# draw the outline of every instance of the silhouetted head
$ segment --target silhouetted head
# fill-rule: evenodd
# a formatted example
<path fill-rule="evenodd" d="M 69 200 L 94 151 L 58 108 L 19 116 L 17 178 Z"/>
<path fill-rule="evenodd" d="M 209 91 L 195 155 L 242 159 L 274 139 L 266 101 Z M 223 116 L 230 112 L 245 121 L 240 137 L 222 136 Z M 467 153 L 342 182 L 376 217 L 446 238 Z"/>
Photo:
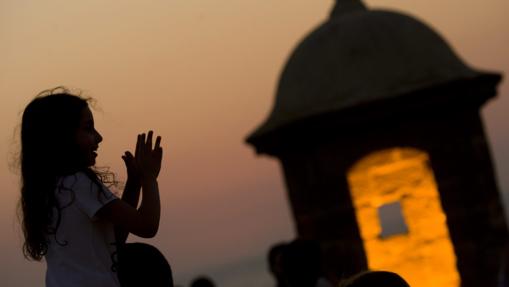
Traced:
<path fill-rule="evenodd" d="M 409 285 L 402 277 L 395 273 L 386 271 L 368 271 L 353 276 L 349 279 L 344 282 L 339 286 L 344 287 L 398 287 L 410 287 Z"/>
<path fill-rule="evenodd" d="M 73 173 L 80 169 L 86 168 L 95 164 L 95 151 L 102 139 L 99 133 L 95 130 L 93 117 L 88 105 L 89 100 L 65 91 L 64 92 L 43 94 L 37 97 L 28 104 L 23 113 L 21 131 L 22 168 L 30 168 L 34 167 L 43 168 L 56 175 L 61 175 Z"/>
<path fill-rule="evenodd" d="M 211 279 L 205 276 L 200 276 L 193 280 L 191 284 L 191 287 L 214 287 L 215 285 Z"/>
<path fill-rule="evenodd" d="M 318 242 L 309 240 L 298 239 L 293 241 L 284 248 L 282 257 L 283 275 L 287 286 L 292 287 L 314 287 L 321 274 L 321 251 Z"/>
<path fill-rule="evenodd" d="M 282 262 L 282 258 L 284 250 L 285 249 L 287 244 L 285 243 L 280 243 L 271 247 L 268 254 L 269 271 L 272 273 L 276 280 L 278 286 L 283 286 L 284 284 L 283 269 Z"/>
<path fill-rule="evenodd" d="M 143 243 L 129 243 L 118 249 L 118 277 L 122 287 L 173 287 L 173 280 L 172 271 L 170 265 L 162 253 L 156 247 Z"/>
<path fill-rule="evenodd" d="M 71 174 L 82 170 L 93 176 L 93 173 L 87 168 L 95 164 L 95 151 L 102 139 L 99 133 L 95 130 L 92 115 L 88 107 L 89 100 L 70 93 L 61 88 L 43 92 L 28 104 L 23 113 L 21 127 L 21 149 L 20 156 L 22 183 L 21 194 L 21 207 L 23 215 L 23 231 L 25 236 L 24 251 L 26 257 L 39 261 L 47 251 L 46 234 L 56 232 L 49 227 L 53 217 L 52 208 L 58 206 L 54 194 L 58 177 Z"/>

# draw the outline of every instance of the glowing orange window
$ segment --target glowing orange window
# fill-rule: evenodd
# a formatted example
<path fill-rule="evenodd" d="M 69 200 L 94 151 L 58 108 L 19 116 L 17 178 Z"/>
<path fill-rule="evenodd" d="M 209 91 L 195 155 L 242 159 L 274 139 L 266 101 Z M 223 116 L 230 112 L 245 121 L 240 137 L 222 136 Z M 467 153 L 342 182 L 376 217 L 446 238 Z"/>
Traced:
<path fill-rule="evenodd" d="M 456 259 L 446 223 L 446 217 L 442 209 L 439 195 L 433 173 L 428 163 L 428 155 L 424 152 L 410 148 L 395 148 L 376 152 L 364 157 L 349 170 L 348 180 L 356 212 L 357 219 L 367 256 L 369 268 L 373 270 L 385 270 L 397 272 L 407 279 L 412 287 L 459 287 L 460 281 L 456 266 Z"/>

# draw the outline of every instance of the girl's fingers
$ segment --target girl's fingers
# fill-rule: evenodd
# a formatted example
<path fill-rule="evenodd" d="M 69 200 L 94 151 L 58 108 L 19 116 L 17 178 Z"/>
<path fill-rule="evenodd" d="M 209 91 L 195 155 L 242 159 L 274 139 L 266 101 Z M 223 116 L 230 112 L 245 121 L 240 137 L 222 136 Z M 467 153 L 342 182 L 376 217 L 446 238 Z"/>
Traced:
<path fill-rule="evenodd" d="M 126 151 L 124 155 L 121 156 L 121 157 L 124 161 L 126 165 L 129 165 L 133 163 L 134 159 L 133 154 L 128 151 Z"/>
<path fill-rule="evenodd" d="M 137 136 L 137 139 L 135 151 L 135 157 L 138 157 L 139 155 L 141 144 L 141 136 L 139 133 Z"/>
<path fill-rule="evenodd" d="M 144 153 L 146 149 L 145 140 L 146 136 L 145 133 L 142 133 L 140 136 L 140 146 L 139 153 Z"/>
<path fill-rule="evenodd" d="M 152 143 L 153 131 L 149 131 L 148 134 L 147 138 L 146 147 L 147 151 L 151 151 L 152 149 Z"/>
<path fill-rule="evenodd" d="M 124 162 L 127 168 L 130 164 L 130 161 L 127 157 L 126 155 L 122 155 L 121 157 Z"/>
<path fill-rule="evenodd" d="M 134 157 L 127 150 L 125 157 L 125 159 L 129 161 L 129 159 L 138 163 L 141 163 L 146 161 L 150 161 L 150 158 L 159 159 L 162 157 L 161 136 L 157 136 L 155 140 L 155 144 L 153 144 L 153 139 L 154 133 L 151 129 L 147 134 L 143 133 L 138 135 L 135 153 Z"/>
<path fill-rule="evenodd" d="M 135 150 L 135 157 L 137 157 L 139 153 L 139 149 L 140 149 L 142 143 L 141 142 L 141 135 L 139 134 L 138 133 L 137 138 Z"/>
<path fill-rule="evenodd" d="M 162 160 L 163 150 L 163 149 L 159 147 L 157 150 L 158 154 L 157 152 L 158 160 L 160 161 Z"/>
<path fill-rule="evenodd" d="M 157 136 L 154 148 L 155 150 L 160 148 L 161 136 Z"/>

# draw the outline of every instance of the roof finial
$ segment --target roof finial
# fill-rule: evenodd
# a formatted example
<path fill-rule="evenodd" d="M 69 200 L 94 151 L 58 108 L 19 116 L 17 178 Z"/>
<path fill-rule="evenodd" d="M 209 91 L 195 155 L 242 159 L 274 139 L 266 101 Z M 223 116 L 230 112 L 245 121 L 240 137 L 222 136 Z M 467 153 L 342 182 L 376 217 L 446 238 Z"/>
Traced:
<path fill-rule="evenodd" d="M 330 14 L 331 18 L 334 18 L 354 11 L 358 11 L 365 10 L 367 9 L 365 5 L 363 4 L 362 0 L 336 0 L 335 6 L 334 7 Z"/>

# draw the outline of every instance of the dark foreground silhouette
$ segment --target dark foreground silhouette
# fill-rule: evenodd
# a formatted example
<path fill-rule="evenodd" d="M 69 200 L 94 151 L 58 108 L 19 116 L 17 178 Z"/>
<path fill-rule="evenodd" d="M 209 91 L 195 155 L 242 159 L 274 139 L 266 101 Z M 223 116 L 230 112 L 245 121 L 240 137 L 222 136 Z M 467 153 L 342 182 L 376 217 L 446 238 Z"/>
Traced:
<path fill-rule="evenodd" d="M 393 272 L 383 271 L 364 271 L 347 278 L 333 280 L 336 278 L 326 278 L 321 261 L 322 253 L 319 243 L 311 240 L 297 239 L 289 243 L 279 243 L 272 246 L 269 251 L 268 256 L 269 271 L 271 272 L 276 282 L 276 287 L 327 287 L 338 286 L 338 281 L 340 287 L 377 287 L 381 286 L 394 287 L 411 287 L 401 276 Z"/>
<path fill-rule="evenodd" d="M 191 286 L 192 287 L 215 287 L 215 285 L 211 279 L 205 276 L 200 276 L 192 281 Z"/>
<path fill-rule="evenodd" d="M 118 275 L 120 283 L 122 287 L 140 287 L 144 286 L 151 287 L 173 287 L 173 277 L 170 265 L 161 252 L 153 246 L 143 243 L 129 243 L 118 248 Z"/>
<path fill-rule="evenodd" d="M 349 279 L 340 284 L 340 287 L 371 287 L 380 286 L 403 287 L 411 287 L 402 277 L 395 273 L 386 271 L 367 271 L 355 275 Z"/>

